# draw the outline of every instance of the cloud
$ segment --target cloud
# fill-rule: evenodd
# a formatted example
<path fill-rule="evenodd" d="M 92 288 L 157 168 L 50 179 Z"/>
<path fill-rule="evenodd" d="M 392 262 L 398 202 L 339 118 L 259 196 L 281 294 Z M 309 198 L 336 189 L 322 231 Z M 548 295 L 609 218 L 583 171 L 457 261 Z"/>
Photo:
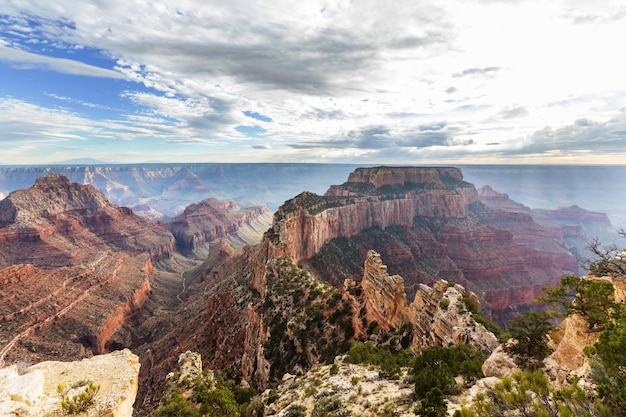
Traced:
<path fill-rule="evenodd" d="M 309 160 L 326 155 L 329 161 L 387 157 L 410 162 L 415 157 L 469 156 L 474 163 L 478 156 L 550 153 L 558 148 L 613 149 L 608 143 L 619 143 L 626 128 L 617 121 L 626 93 L 621 60 L 612 46 L 625 35 L 621 8 L 556 2 L 548 9 L 536 2 L 481 1 L 470 3 L 454 0 L 450 3 L 398 1 L 388 8 L 373 0 L 355 2 L 318 0 L 296 3 L 286 0 L 274 0 L 271 5 L 255 0 L 155 2 L 57 0 L 53 2 L 8 2 L 0 19 L 0 60 L 12 67 L 92 77 L 93 85 L 104 80 L 101 91 L 75 93 L 75 86 L 51 83 L 40 103 L 23 92 L 23 116 L 11 111 L 11 122 L 4 118 L 12 137 L 35 134 L 50 140 L 152 141 L 159 144 L 188 145 L 212 146 L 237 157 L 265 147 L 255 134 L 272 144 L 271 158 Z M 36 108 L 45 115 L 37 128 Z M 112 85 L 125 92 L 113 98 Z M 63 119 L 77 127 L 73 130 L 60 124 Z M 65 109 L 50 107 L 50 98 Z M 26 110 L 27 99 L 34 107 Z"/>
<path fill-rule="evenodd" d="M 345 136 L 331 140 L 309 141 L 302 141 L 290 144 L 288 146 L 295 149 L 328 149 L 337 148 L 346 149 L 377 150 L 393 148 L 425 148 L 437 146 L 448 146 L 453 136 L 454 128 L 444 132 L 445 123 L 438 123 L 436 127 L 428 127 L 420 126 L 416 128 L 410 128 L 403 131 L 392 131 L 389 127 L 380 125 L 367 127 L 363 129 L 349 131 Z"/>
<path fill-rule="evenodd" d="M 579 151 L 585 151 L 601 153 L 622 153 L 626 147 L 626 113 L 622 112 L 619 116 L 603 122 L 599 122 L 588 119 L 578 119 L 573 123 L 556 129 L 546 127 L 533 133 L 529 138 L 529 143 L 522 151 L 532 153 L 544 153 L 552 151 L 559 151 L 565 153 Z"/>
<path fill-rule="evenodd" d="M 496 66 L 489 66 L 491 67 L 477 68 L 469 68 L 464 70 L 459 73 L 454 74 L 453 77 L 465 77 L 469 76 L 476 77 L 482 77 L 493 76 L 497 72 L 501 71 L 501 68 Z"/>
<path fill-rule="evenodd" d="M 523 107 L 514 107 L 512 108 L 506 109 L 502 111 L 498 114 L 498 117 L 508 120 L 511 119 L 527 116 L 529 113 L 527 109 Z"/>
<path fill-rule="evenodd" d="M 0 60 L 4 60 L 9 62 L 13 65 L 26 69 L 37 68 L 52 70 L 67 74 L 104 78 L 125 79 L 124 75 L 113 70 L 94 66 L 77 61 L 68 59 L 51 57 L 11 48 L 4 45 L 0 44 Z"/>

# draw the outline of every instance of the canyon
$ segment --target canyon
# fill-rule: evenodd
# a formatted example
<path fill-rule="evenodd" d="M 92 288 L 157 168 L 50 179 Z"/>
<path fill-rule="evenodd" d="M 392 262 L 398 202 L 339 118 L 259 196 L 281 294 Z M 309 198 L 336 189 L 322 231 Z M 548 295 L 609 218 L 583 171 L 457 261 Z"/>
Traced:
<path fill-rule="evenodd" d="M 578 273 L 586 242 L 592 236 L 613 236 L 608 216 L 574 207 L 551 210 L 533 210 L 488 187 L 477 189 L 465 180 L 461 169 L 449 167 L 380 167 L 354 169 L 342 185 L 330 185 L 323 196 L 307 190 L 284 202 L 273 214 L 267 206 L 242 207 L 234 200 L 217 200 L 205 186 L 201 176 L 190 169 L 173 171 L 168 197 L 191 186 L 202 197 L 185 207 L 169 211 L 168 223 L 137 215 L 134 209 L 117 206 L 93 186 L 75 183 L 56 173 L 37 179 L 32 187 L 10 193 L 0 204 L 0 341 L 0 359 L 4 362 L 78 359 L 129 347 L 141 360 L 136 415 L 149 415 L 162 396 L 167 374 L 174 369 L 177 356 L 185 350 L 200 352 L 207 366 L 263 389 L 272 386 L 287 373 L 303 373 L 319 362 L 329 363 L 355 340 L 369 340 L 396 349 L 409 348 L 417 353 L 428 347 L 468 342 L 489 354 L 498 343 L 494 335 L 474 320 L 467 303 L 481 307 L 483 313 L 502 323 L 530 308 L 543 287 L 557 282 L 562 276 Z M 123 172 L 122 166 L 106 172 L 111 193 L 124 195 L 125 186 L 110 185 L 111 172 Z M 146 184 L 148 171 L 124 169 Z M 94 167 L 91 179 L 100 178 Z M 154 209 L 149 203 L 143 213 Z"/>
<path fill-rule="evenodd" d="M 0 363 L 12 363 L 19 360 L 29 362 L 54 359 L 77 359 L 123 347 L 127 341 L 112 340 L 113 335 L 136 316 L 152 293 L 157 267 L 171 269 L 188 262 L 177 253 L 177 248 L 185 245 L 186 228 L 177 227 L 178 239 L 167 224 L 136 215 L 131 209 L 114 205 L 100 192 L 90 185 L 77 184 L 58 173 L 37 179 L 31 188 L 14 192 L 0 202 L 0 321 Z M 217 217 L 210 220 L 215 233 L 209 233 L 191 249 L 208 251 L 207 246 L 215 240 L 231 236 L 243 245 L 258 238 L 264 229 L 267 208 L 261 207 L 238 210 L 231 204 L 225 203 L 212 212 Z"/>

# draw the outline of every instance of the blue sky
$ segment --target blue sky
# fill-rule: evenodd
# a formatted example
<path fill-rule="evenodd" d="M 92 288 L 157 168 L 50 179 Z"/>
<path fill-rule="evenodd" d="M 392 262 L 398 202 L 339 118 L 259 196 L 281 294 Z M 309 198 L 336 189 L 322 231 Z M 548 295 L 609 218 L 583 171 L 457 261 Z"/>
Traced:
<path fill-rule="evenodd" d="M 555 0 L 550 2 L 526 0 L 373 1 L 316 0 L 300 2 L 276 0 L 270 3 L 251 0 L 152 2 L 131 0 L 30 2 L 0 0 L 0 164 L 42 164 L 85 158 L 120 163 L 155 161 L 174 162 L 313 162 L 413 164 L 460 163 L 625 163 L 626 147 L 626 61 L 622 55 L 626 29 L 626 6 L 620 1 Z"/>

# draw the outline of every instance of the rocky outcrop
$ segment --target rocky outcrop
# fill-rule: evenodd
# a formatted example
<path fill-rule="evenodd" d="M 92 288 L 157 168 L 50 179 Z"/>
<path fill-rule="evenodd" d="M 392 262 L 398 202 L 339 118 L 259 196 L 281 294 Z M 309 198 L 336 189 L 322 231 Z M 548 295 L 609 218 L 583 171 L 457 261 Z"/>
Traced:
<path fill-rule="evenodd" d="M 479 305 L 477 296 L 457 284 L 450 284 L 445 281 L 438 281 L 433 286 L 421 285 L 412 303 L 408 306 L 404 286 L 404 280 L 398 275 L 390 276 L 378 253 L 369 250 L 365 263 L 365 274 L 361 283 L 366 320 L 370 323 L 375 322 L 384 330 L 399 329 L 407 325 L 411 327 L 413 337 L 412 346 L 414 351 L 418 352 L 430 346 L 447 346 L 451 344 L 469 343 L 479 349 L 489 353 L 498 346 L 497 338 L 481 324 L 474 321 L 465 305 L 465 298 Z"/>
<path fill-rule="evenodd" d="M 320 365 L 300 376 L 286 374 L 282 381 L 274 391 L 266 390 L 260 398 L 262 404 L 269 403 L 265 408 L 264 415 L 275 415 L 279 416 L 294 415 L 296 406 L 300 411 L 299 415 L 307 417 L 323 414 L 324 404 L 332 404 L 345 415 L 359 416 L 382 415 L 391 415 L 399 417 L 415 416 L 414 410 L 417 406 L 413 385 L 404 381 L 407 369 L 403 369 L 401 377 L 397 380 L 381 378 L 377 367 L 344 363 L 342 357 L 338 357 L 333 365 Z M 270 394 L 278 397 L 269 402 Z M 333 373 L 332 368 L 338 370 Z"/>
<path fill-rule="evenodd" d="M 266 207 L 262 206 L 251 207 L 240 209 L 234 201 L 220 201 L 211 197 L 196 204 L 190 205 L 167 226 L 176 238 L 177 246 L 183 253 L 191 254 L 199 248 L 207 243 L 228 237 L 241 239 L 242 243 L 253 244 L 259 243 L 263 233 L 271 225 L 271 214 Z M 250 239 L 246 235 L 246 230 L 256 230 L 256 233 L 251 233 Z"/>
<path fill-rule="evenodd" d="M 72 398 L 72 391 L 65 388 L 79 387 L 82 381 L 90 381 L 99 386 L 99 390 L 93 398 L 93 402 L 82 415 L 89 416 L 131 417 L 138 386 L 139 361 L 137 356 L 126 349 L 74 362 L 58 362 L 52 361 L 44 362 L 24 368 L 16 365 L 0 369 L 0 416 L 41 416 L 64 415 L 61 403 L 64 397 Z"/>
<path fill-rule="evenodd" d="M 369 251 L 364 264 L 364 275 L 361 284 L 363 292 L 364 305 L 368 322 L 377 322 L 383 329 L 388 330 L 391 328 L 399 329 L 405 324 L 410 322 L 406 293 L 404 287 L 404 281 L 402 277 L 398 275 L 391 276 L 387 272 L 387 266 L 383 264 L 380 255 L 373 251 Z"/>

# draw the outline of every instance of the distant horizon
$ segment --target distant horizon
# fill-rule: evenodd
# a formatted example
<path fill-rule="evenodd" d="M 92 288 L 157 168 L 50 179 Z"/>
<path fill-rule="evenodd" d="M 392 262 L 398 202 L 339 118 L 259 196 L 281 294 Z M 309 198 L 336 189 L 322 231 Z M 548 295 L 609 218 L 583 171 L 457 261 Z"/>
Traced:
<path fill-rule="evenodd" d="M 210 164 L 218 164 L 241 165 L 256 164 L 309 165 L 336 165 L 353 166 L 374 167 L 379 166 L 402 167 L 429 167 L 480 166 L 553 166 L 557 167 L 562 166 L 582 166 L 597 167 L 626 166 L 626 163 L 605 163 L 601 164 L 595 163 L 466 163 L 435 163 L 431 164 L 421 163 L 416 163 L 412 164 L 404 163 L 397 164 L 391 163 L 360 163 L 338 162 L 299 162 L 281 161 L 277 162 L 267 161 L 237 162 L 213 162 L 209 161 L 201 162 L 169 162 L 157 161 L 135 162 L 108 162 L 104 161 L 92 162 L 82 162 L 60 161 L 61 162 L 42 163 L 10 164 L 0 163 L 0 168 L 5 167 L 35 167 L 84 166 L 123 165 L 127 166 L 138 165 L 187 165 Z"/>

